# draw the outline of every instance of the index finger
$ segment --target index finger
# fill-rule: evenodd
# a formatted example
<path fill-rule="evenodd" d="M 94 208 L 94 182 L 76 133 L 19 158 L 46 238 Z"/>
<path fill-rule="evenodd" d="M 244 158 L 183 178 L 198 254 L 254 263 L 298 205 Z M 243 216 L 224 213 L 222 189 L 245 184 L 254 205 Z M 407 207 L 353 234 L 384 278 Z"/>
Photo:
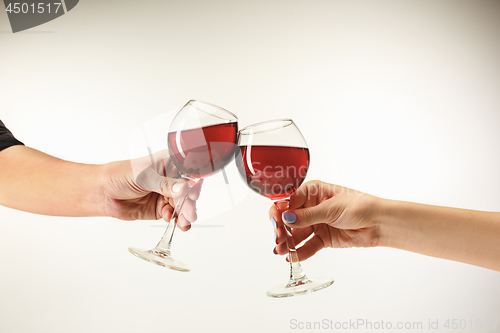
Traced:
<path fill-rule="evenodd" d="M 290 198 L 289 210 L 312 207 L 317 205 L 324 200 L 331 198 L 337 194 L 343 192 L 343 188 L 339 186 L 331 184 L 326 183 L 318 180 L 312 180 L 314 181 L 309 181 L 303 184 L 299 188 Z"/>
<path fill-rule="evenodd" d="M 289 208 L 290 210 L 310 206 L 318 203 L 317 197 L 320 192 L 321 182 L 319 181 L 309 181 L 301 185 L 298 190 L 294 192 L 290 198 L 290 203 Z"/>

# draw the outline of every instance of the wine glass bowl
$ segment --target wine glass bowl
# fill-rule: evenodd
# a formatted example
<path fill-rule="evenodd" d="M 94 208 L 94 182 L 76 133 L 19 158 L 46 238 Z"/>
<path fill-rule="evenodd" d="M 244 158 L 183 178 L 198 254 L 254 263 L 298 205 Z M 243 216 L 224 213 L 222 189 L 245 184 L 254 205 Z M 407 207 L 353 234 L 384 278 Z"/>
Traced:
<path fill-rule="evenodd" d="M 239 154 L 235 160 L 239 171 L 248 186 L 257 193 L 272 200 L 280 212 L 288 210 L 290 196 L 300 187 L 306 176 L 309 165 L 310 156 L 307 144 L 299 129 L 291 119 L 278 119 L 264 122 L 246 127 L 239 132 L 238 139 Z M 332 278 L 317 278 L 311 279 L 306 276 L 301 267 L 296 251 L 291 230 L 288 226 L 284 225 L 287 235 L 287 245 L 289 250 L 290 276 L 288 283 L 273 288 L 266 293 L 271 297 L 288 297 L 306 294 L 328 287 L 334 282 Z"/>
<path fill-rule="evenodd" d="M 237 167 L 249 187 L 257 193 L 277 202 L 286 201 L 304 181 L 308 170 L 310 157 L 306 142 L 300 132 L 291 119 L 282 119 L 264 122 L 246 127 L 239 132 L 238 144 L 239 148 L 239 156 L 236 160 Z"/>
<path fill-rule="evenodd" d="M 238 130 L 237 117 L 228 111 L 209 103 L 192 100 L 188 102 L 172 121 L 168 135 L 168 146 L 171 158 L 174 163 L 184 178 L 195 179 L 199 179 L 207 177 L 218 171 L 231 161 L 234 155 Z"/>
<path fill-rule="evenodd" d="M 187 183 L 188 189 L 184 197 L 176 203 L 174 213 L 160 242 L 151 250 L 145 250 L 134 248 L 129 248 L 129 252 L 138 257 L 155 264 L 172 269 L 186 272 L 190 270 L 189 266 L 184 263 L 173 258 L 171 252 L 172 239 L 175 228 L 175 220 L 180 214 L 183 205 L 188 196 L 189 190 L 203 178 L 210 176 L 222 169 L 234 158 L 238 129 L 237 117 L 229 111 L 212 104 L 195 100 L 191 100 L 178 112 L 171 123 L 167 137 L 169 152 L 169 162 L 173 163 L 178 171 L 179 177 Z M 151 164 L 156 163 L 151 154 Z"/>

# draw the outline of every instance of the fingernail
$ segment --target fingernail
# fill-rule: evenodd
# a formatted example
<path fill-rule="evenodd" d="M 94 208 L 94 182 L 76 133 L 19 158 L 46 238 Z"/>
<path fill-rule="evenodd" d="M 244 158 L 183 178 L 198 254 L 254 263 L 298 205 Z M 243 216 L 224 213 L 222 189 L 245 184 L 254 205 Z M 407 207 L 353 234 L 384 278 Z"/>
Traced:
<path fill-rule="evenodd" d="M 181 190 L 183 186 L 181 183 L 177 183 L 173 185 L 172 188 L 172 192 L 175 193 L 179 193 Z"/>
<path fill-rule="evenodd" d="M 277 234 L 275 232 L 274 235 L 274 239 L 276 243 L 277 238 Z"/>
<path fill-rule="evenodd" d="M 183 219 L 179 221 L 179 226 L 186 227 L 190 225 L 190 222 L 186 220 Z"/>
<path fill-rule="evenodd" d="M 296 215 L 290 212 L 284 212 L 282 215 L 283 220 L 288 223 L 294 223 L 296 220 Z"/>
<path fill-rule="evenodd" d="M 277 228 L 276 222 L 274 218 L 271 218 L 271 222 L 273 226 L 274 229 L 278 229 Z"/>

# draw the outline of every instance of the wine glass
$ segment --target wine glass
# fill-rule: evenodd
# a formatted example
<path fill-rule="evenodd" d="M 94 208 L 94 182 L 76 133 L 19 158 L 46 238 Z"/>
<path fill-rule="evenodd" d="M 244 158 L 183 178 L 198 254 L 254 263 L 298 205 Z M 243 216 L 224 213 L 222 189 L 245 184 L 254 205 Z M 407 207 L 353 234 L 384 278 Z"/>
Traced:
<path fill-rule="evenodd" d="M 236 148 L 236 142 L 238 129 L 237 118 L 234 114 L 215 105 L 195 100 L 191 100 L 179 111 L 171 123 L 167 138 L 170 159 L 178 170 L 180 177 L 187 182 L 188 190 L 182 200 L 176 204 L 175 210 L 163 236 L 154 249 L 148 250 L 129 248 L 129 252 L 142 259 L 172 269 L 186 272 L 190 270 L 189 266 L 184 263 L 173 258 L 171 254 L 171 243 L 176 224 L 175 220 L 179 215 L 190 189 L 203 178 L 210 176 L 220 170 L 233 159 Z"/>
<path fill-rule="evenodd" d="M 280 119 L 260 123 L 246 127 L 239 132 L 238 142 L 239 152 L 235 161 L 241 174 L 250 188 L 259 194 L 271 199 L 280 211 L 288 210 L 290 197 L 304 181 L 309 165 L 309 151 L 304 138 L 292 119 Z M 284 224 L 287 235 L 287 245 L 289 250 L 290 276 L 288 283 L 273 288 L 266 292 L 268 297 L 288 297 L 306 294 L 328 287 L 334 282 L 332 278 L 308 278 L 301 267 L 290 228 Z"/>

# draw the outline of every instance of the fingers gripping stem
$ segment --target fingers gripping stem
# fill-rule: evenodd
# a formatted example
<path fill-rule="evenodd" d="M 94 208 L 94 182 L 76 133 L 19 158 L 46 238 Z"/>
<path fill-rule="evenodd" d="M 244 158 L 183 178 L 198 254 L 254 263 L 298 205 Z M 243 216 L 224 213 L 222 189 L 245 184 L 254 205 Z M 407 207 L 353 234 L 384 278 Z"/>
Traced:
<path fill-rule="evenodd" d="M 288 257 L 290 264 L 290 282 L 303 281 L 307 279 L 307 278 L 301 267 L 298 257 L 293 238 L 292 232 L 290 227 L 284 224 L 283 224 L 286 231 L 287 236 L 286 241 L 289 252 Z M 289 209 L 289 198 L 283 200 L 275 202 L 276 207 L 278 211 L 283 212 Z"/>
<path fill-rule="evenodd" d="M 188 187 L 186 192 L 179 204 L 175 204 L 175 208 L 164 235 L 156 247 L 156 248 L 169 254 L 170 254 L 171 244 L 176 225 L 175 221 L 182 211 L 182 207 L 189 195 L 189 191 L 197 182 L 190 179 L 187 182 Z"/>

